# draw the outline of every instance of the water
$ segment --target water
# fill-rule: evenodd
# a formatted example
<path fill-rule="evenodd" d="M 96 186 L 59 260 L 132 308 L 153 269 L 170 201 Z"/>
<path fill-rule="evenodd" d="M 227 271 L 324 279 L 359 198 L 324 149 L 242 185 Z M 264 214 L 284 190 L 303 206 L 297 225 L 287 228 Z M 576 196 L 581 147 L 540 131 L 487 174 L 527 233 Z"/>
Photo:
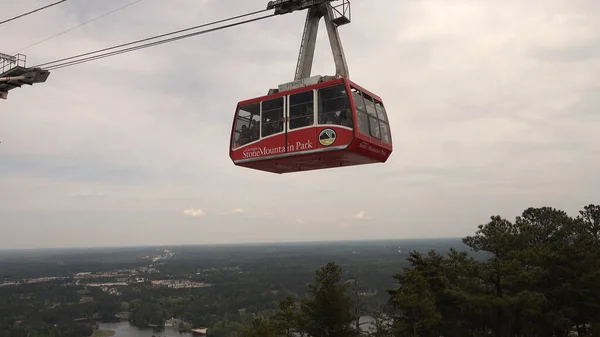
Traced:
<path fill-rule="evenodd" d="M 126 321 L 115 323 L 99 323 L 99 329 L 104 330 L 114 330 L 115 332 L 114 337 L 153 337 L 151 336 L 160 337 L 191 337 L 194 336 L 190 333 L 181 333 L 176 329 L 166 327 L 163 331 L 157 332 L 152 329 L 140 329 L 136 327 L 131 325 Z"/>
<path fill-rule="evenodd" d="M 115 334 L 114 337 L 186 337 L 193 337 L 194 335 L 190 333 L 181 333 L 176 329 L 166 327 L 163 331 L 157 332 L 152 329 L 140 329 L 131 325 L 126 321 L 115 323 L 99 323 L 99 329 L 104 330 L 114 330 Z M 360 320 L 361 322 L 369 322 L 361 326 L 362 331 L 368 331 L 372 324 L 373 318 L 369 316 L 363 316 Z"/>

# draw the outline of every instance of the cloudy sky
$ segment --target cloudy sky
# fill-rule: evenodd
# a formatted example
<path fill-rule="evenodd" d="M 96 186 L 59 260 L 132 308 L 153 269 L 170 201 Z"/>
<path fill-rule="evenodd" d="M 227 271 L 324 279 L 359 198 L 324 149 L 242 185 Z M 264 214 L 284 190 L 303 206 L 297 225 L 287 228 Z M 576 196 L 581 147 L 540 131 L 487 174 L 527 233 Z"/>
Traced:
<path fill-rule="evenodd" d="M 596 0 L 405 0 L 353 0 L 351 24 L 340 28 L 352 80 L 381 96 L 388 109 L 395 149 L 388 163 L 285 175 L 275 175 L 233 166 L 228 155 L 228 143 L 236 101 L 266 94 L 270 87 L 292 80 L 306 12 L 299 12 L 54 71 L 45 84 L 14 90 L 0 106 L 0 248 L 109 246 L 123 245 L 441 237 L 470 235 L 495 213 L 512 219 L 529 206 L 554 206 L 574 215 L 585 205 L 600 202 L 600 137 L 599 126 L 600 88 L 600 2 Z M 267 0 L 146 0 L 23 51 L 33 65 L 265 8 Z M 134 0 L 69 0 L 61 5 L 0 26 L 0 52 L 12 53 Z M 332 74 L 334 68 L 324 28 L 321 24 L 313 74 Z M 19 0 L 0 3 L 0 21 L 52 2 L 45 0 Z"/>

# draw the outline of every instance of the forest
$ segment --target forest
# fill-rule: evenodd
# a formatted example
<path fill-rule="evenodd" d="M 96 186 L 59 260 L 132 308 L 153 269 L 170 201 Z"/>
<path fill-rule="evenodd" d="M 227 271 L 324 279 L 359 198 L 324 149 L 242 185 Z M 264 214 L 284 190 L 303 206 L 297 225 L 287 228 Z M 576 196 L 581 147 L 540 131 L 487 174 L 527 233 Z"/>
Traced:
<path fill-rule="evenodd" d="M 378 315 L 372 336 L 557 336 L 600 336 L 600 206 L 588 205 L 573 219 L 563 211 L 547 207 L 526 209 L 514 222 L 494 215 L 487 224 L 480 225 L 474 235 L 466 237 L 462 240 L 471 250 L 490 254 L 484 261 L 477 261 L 466 252 L 460 252 L 454 249 L 443 255 L 432 250 L 426 254 L 411 252 L 409 259 L 410 265 L 392 276 L 398 285 L 388 290 L 390 297 Z M 315 283 L 310 286 L 310 296 L 299 301 L 291 299 L 281 302 L 275 314 L 258 318 L 244 332 L 243 336 L 291 336 L 290 330 L 309 336 L 359 336 L 361 331 L 356 327 L 361 300 L 348 295 L 349 284 L 341 280 L 339 267 L 332 262 L 317 272 Z"/>
<path fill-rule="evenodd" d="M 162 325 L 167 319 L 178 318 L 195 327 L 208 327 L 208 336 L 264 337 L 295 336 L 315 337 L 390 336 L 430 337 L 437 336 L 489 336 L 508 337 L 543 336 L 556 337 L 579 336 L 600 336 L 600 205 L 587 205 L 574 218 L 561 210 L 549 207 L 527 208 L 513 221 L 497 216 L 478 226 L 474 234 L 459 240 L 439 240 L 432 247 L 431 240 L 295 244 L 280 245 L 171 247 L 176 255 L 159 267 L 160 273 L 149 278 L 184 278 L 215 284 L 205 288 L 176 289 L 152 286 L 149 281 L 120 288 L 120 294 L 111 294 L 84 284 L 76 284 L 70 279 L 0 288 L 0 337 L 41 336 L 90 336 L 96 322 L 116 320 L 125 311 L 130 323 L 137 326 Z M 140 248 L 122 252 L 94 252 L 106 256 L 106 264 L 92 264 L 98 270 L 148 264 L 141 258 L 154 248 Z M 14 280 L 17 275 L 28 275 L 33 272 L 19 267 L 13 251 L 10 258 L 0 256 L 0 271 L 10 269 L 10 275 L 1 275 L 6 280 Z M 85 271 L 84 258 L 80 254 L 71 266 L 62 256 L 58 273 Z M 373 316 L 372 330 L 365 331 L 359 318 Z M 28 263 L 33 266 L 44 265 L 44 271 L 52 267 L 29 256 Z M 3 264 L 12 268 L 2 270 Z"/>

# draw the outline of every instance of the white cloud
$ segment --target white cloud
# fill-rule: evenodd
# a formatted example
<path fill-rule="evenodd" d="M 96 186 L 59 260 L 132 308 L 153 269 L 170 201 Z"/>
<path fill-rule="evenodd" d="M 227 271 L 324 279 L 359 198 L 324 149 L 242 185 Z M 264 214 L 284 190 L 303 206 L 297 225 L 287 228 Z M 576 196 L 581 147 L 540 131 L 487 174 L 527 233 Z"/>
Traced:
<path fill-rule="evenodd" d="M 366 216 L 366 212 L 364 211 L 359 211 L 359 212 L 352 216 L 352 218 L 356 219 L 361 220 L 371 219 L 373 217 L 370 217 Z"/>
<path fill-rule="evenodd" d="M 184 214 L 191 217 L 201 217 L 207 214 L 201 209 L 197 209 L 191 208 L 183 211 L 183 215 Z"/>
<path fill-rule="evenodd" d="M 233 210 L 230 212 L 234 214 L 239 214 L 244 213 L 244 209 L 242 208 L 237 208 Z"/>
<path fill-rule="evenodd" d="M 82 198 L 91 197 L 102 197 L 106 195 L 105 193 L 101 192 L 77 192 L 70 195 L 73 197 L 84 197 Z"/>
<path fill-rule="evenodd" d="M 295 220 L 297 222 L 295 223 L 302 224 L 306 224 L 306 221 L 302 219 L 299 218 Z"/>

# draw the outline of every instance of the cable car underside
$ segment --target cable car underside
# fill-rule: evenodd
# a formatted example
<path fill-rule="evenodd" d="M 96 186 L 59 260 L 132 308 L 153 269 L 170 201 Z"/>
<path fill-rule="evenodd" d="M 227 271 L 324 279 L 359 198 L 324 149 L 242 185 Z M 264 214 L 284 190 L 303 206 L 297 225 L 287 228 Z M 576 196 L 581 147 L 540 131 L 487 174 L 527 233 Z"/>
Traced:
<path fill-rule="evenodd" d="M 349 10 L 349 0 L 342 0 L 342 4 L 333 7 L 330 0 L 277 0 L 268 2 L 267 9 L 274 9 L 276 14 L 283 14 L 298 10 L 308 9 L 294 81 L 279 85 L 277 89 L 270 89 L 267 95 L 238 102 L 234 119 L 230 147 L 230 156 L 235 165 L 275 173 L 285 173 L 386 162 L 392 152 L 392 141 L 388 117 L 381 98 L 349 80 L 348 68 L 337 27 L 350 23 Z M 325 22 L 336 68 L 335 76 L 311 76 L 311 71 L 319 23 L 322 17 Z"/>

